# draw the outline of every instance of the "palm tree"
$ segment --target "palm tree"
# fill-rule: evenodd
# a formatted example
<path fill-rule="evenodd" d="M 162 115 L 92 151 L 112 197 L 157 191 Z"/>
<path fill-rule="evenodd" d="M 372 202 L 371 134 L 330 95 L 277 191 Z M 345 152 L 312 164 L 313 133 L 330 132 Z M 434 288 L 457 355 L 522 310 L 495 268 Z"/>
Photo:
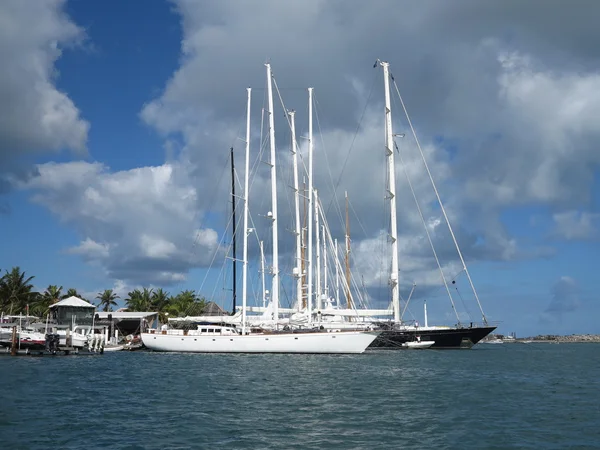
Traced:
<path fill-rule="evenodd" d="M 76 288 L 69 288 L 67 292 L 62 296 L 63 299 L 68 298 L 73 296 L 85 300 L 82 295 L 79 294 Z"/>
<path fill-rule="evenodd" d="M 152 310 L 159 313 L 159 318 L 162 322 L 166 322 L 167 318 L 169 314 L 168 310 L 170 303 L 171 298 L 168 292 L 164 291 L 161 287 L 153 293 L 151 300 L 151 306 Z"/>
<path fill-rule="evenodd" d="M 62 286 L 53 285 L 49 285 L 43 293 L 36 296 L 33 302 L 32 312 L 41 317 L 45 316 L 48 312 L 51 305 L 59 301 L 63 297 L 61 293 L 62 289 Z"/>
<path fill-rule="evenodd" d="M 112 289 L 107 289 L 97 295 L 96 299 L 100 299 L 100 302 L 98 306 L 100 308 L 105 312 L 112 311 L 112 307 L 117 305 L 116 299 L 121 297 L 114 293 Z"/>
<path fill-rule="evenodd" d="M 57 302 L 63 298 L 62 293 L 63 286 L 51 285 L 49 285 L 46 289 L 44 293 L 42 295 L 47 298 L 50 302 L 50 304 L 53 304 Z"/>
<path fill-rule="evenodd" d="M 7 270 L 0 280 L 0 309 L 7 309 L 10 314 L 24 312 L 26 305 L 32 300 L 33 288 L 32 281 L 35 276 L 26 277 L 25 272 L 20 272 L 20 267 L 16 266 L 9 273 Z"/>
<path fill-rule="evenodd" d="M 174 317 L 180 317 L 188 315 L 201 315 L 205 309 L 206 303 L 205 299 L 202 297 L 198 297 L 196 293 L 192 290 L 185 290 L 173 297 L 171 299 L 168 309 L 169 314 Z"/>
<path fill-rule="evenodd" d="M 38 292 L 32 292 L 30 296 L 30 303 L 29 314 L 40 317 L 44 317 L 47 313 L 49 309 L 50 303 L 48 303 L 42 293 Z"/>
<path fill-rule="evenodd" d="M 152 294 L 151 305 L 152 309 L 156 311 L 161 311 L 165 309 L 168 305 L 170 301 L 170 297 L 169 293 L 165 291 L 161 288 L 159 288 Z"/>
<path fill-rule="evenodd" d="M 128 298 L 125 300 L 128 311 L 147 311 L 151 310 L 152 299 L 153 293 L 153 289 L 149 288 L 143 288 L 143 291 L 136 289 L 128 293 Z"/>

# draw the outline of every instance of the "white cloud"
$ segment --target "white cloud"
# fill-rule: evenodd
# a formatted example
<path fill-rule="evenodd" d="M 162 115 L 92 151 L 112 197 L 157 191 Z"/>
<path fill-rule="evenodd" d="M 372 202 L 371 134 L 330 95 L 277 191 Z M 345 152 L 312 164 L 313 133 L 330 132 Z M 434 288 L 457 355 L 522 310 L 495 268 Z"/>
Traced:
<path fill-rule="evenodd" d="M 566 313 L 570 313 L 573 312 L 579 308 L 581 304 L 580 296 L 581 290 L 577 282 L 571 277 L 567 276 L 563 276 L 554 283 L 551 289 L 552 298 L 546 310 L 539 318 L 543 321 L 561 321 Z"/>
<path fill-rule="evenodd" d="M 562 237 L 568 240 L 582 239 L 583 240 L 593 238 L 598 235 L 598 224 L 600 224 L 600 214 L 594 214 L 586 212 L 576 211 L 564 211 L 566 212 L 557 213 L 553 215 L 555 226 L 553 233 L 556 236 Z"/>
<path fill-rule="evenodd" d="M 488 48 L 497 49 L 500 68 L 498 76 L 498 112 L 491 115 L 497 121 L 496 142 L 483 143 L 474 156 L 480 167 L 467 182 L 466 191 L 470 198 L 479 201 L 494 202 L 504 207 L 516 205 L 539 204 L 551 205 L 573 203 L 580 206 L 587 203 L 594 176 L 600 165 L 600 153 L 597 147 L 597 140 L 600 136 L 600 125 L 595 118 L 600 116 L 600 75 L 593 72 L 581 73 L 559 68 L 546 68 L 532 56 L 513 51 L 508 53 L 495 45 Z M 495 131 L 490 124 L 483 121 L 489 132 Z"/>
<path fill-rule="evenodd" d="M 81 243 L 67 251 L 82 256 L 85 260 L 101 265 L 110 277 L 129 283 L 167 284 L 183 280 L 189 268 L 207 265 L 219 246 L 217 233 L 210 229 L 200 228 L 201 239 L 194 245 L 193 237 L 197 230 L 197 221 L 201 219 L 196 192 L 192 185 L 185 167 L 179 163 L 114 172 L 100 163 L 73 162 L 63 164 L 49 163 L 38 166 L 39 175 L 21 186 L 33 192 L 32 200 L 47 207 L 64 222 L 74 227 L 83 237 Z"/>
<path fill-rule="evenodd" d="M 82 255 L 90 260 L 103 259 L 109 256 L 109 244 L 101 244 L 96 242 L 88 237 L 84 240 L 77 246 L 68 249 L 69 253 Z"/>
<path fill-rule="evenodd" d="M 453 6 L 420 4 L 409 10 L 398 8 L 395 1 L 363 2 L 203 2 L 176 0 L 183 26 L 181 64 L 166 83 L 162 93 L 141 108 L 140 117 L 164 136 L 171 163 L 114 173 L 98 162 L 39 166 L 40 175 L 26 186 L 36 191 L 34 197 L 80 231 L 83 243 L 71 250 L 103 265 L 113 277 L 129 281 L 169 282 L 181 278 L 189 267 L 205 263 L 218 244 L 218 232 L 198 227 L 198 213 L 224 214 L 228 184 L 220 185 L 225 152 L 234 143 L 239 154 L 247 85 L 255 87 L 254 113 L 263 106 L 264 60 L 269 57 L 287 106 L 296 109 L 298 136 L 306 135 L 306 86 L 316 86 L 317 106 L 315 179 L 335 235 L 343 242 L 343 207 L 327 207 L 333 201 L 341 203 L 346 189 L 359 219 L 353 218 L 353 246 L 359 268 L 371 285 L 387 279 L 387 269 L 381 264 L 381 230 L 386 228 L 382 86 L 380 69 L 370 68 L 376 57 L 390 58 L 395 79 L 401 88 L 456 233 L 468 260 L 511 260 L 547 256 L 552 250 L 535 244 L 526 246 L 509 232 L 501 216 L 514 207 L 537 205 L 586 209 L 600 154 L 595 147 L 600 113 L 600 78 L 592 69 L 578 69 L 557 50 L 570 50 L 570 37 L 585 34 L 580 25 L 565 33 L 550 25 L 562 12 L 519 5 L 466 2 Z M 401 167 L 397 168 L 401 266 L 406 275 L 427 286 L 440 279 Z M 415 148 L 408 137 L 398 143 L 445 271 L 454 274 L 457 267 L 456 253 Z M 267 169 L 262 162 L 254 175 L 251 208 L 258 234 L 265 234 L 266 223 L 257 216 L 269 211 Z M 277 104 L 277 136 L 281 193 L 290 190 L 288 131 Z M 280 228 L 292 226 L 288 199 L 280 201 Z M 394 126 L 397 133 L 409 131 L 394 99 Z M 191 256 L 185 245 L 196 238 L 200 256 Z M 510 45 L 501 39 L 508 23 L 515 33 Z M 464 27 L 465 17 L 478 16 L 477 24 Z M 588 23 L 590 14 L 577 13 L 579 23 Z M 584 227 L 586 218 L 596 213 L 584 211 L 578 222 Z M 253 155 L 265 144 L 254 138 Z M 256 113 L 253 124 L 256 137 L 261 124 Z M 302 155 L 306 155 L 306 139 L 300 138 Z M 547 42 L 552 42 L 551 52 L 544 51 Z"/>
<path fill-rule="evenodd" d="M 158 237 L 151 237 L 143 233 L 140 238 L 140 248 L 144 254 L 146 256 L 150 258 L 168 258 L 174 254 L 177 250 L 177 247 L 171 242 L 165 240 Z"/>
<path fill-rule="evenodd" d="M 0 1 L 0 58 L 3 68 L 0 72 L 0 97 L 2 101 L 0 112 L 0 163 L 8 173 L 18 173 L 16 155 L 23 152 L 69 149 L 85 153 L 90 124 L 81 118 L 80 112 L 68 95 L 57 89 L 55 81 L 58 75 L 54 65 L 61 55 L 63 47 L 80 44 L 85 36 L 83 30 L 70 20 L 63 11 L 65 0 L 54 0 L 39 2 L 25 2 L 17 0 Z"/>
<path fill-rule="evenodd" d="M 487 25 L 476 29 L 476 34 L 442 24 L 426 5 L 407 13 L 393 7 L 393 3 L 381 2 L 374 7 L 331 5 L 326 2 L 256 5 L 246 3 L 213 5 L 181 0 L 176 2 L 183 24 L 182 63 L 166 84 L 162 95 L 145 105 L 140 116 L 164 135 L 183 135 L 185 152 L 200 173 L 207 176 L 215 166 L 214 147 L 225 147 L 244 112 L 245 86 L 264 86 L 264 61 L 267 54 L 287 105 L 303 112 L 307 93 L 297 87 L 315 85 L 322 130 L 317 127 L 315 180 L 330 216 L 329 222 L 339 239 L 343 234 L 343 207 L 328 208 L 336 190 L 334 202 L 340 202 L 342 192 L 347 189 L 361 224 L 353 224 L 354 249 L 370 255 L 385 224 L 382 82 L 368 65 L 377 57 L 391 57 L 393 71 L 412 113 L 432 172 L 441 191 L 461 246 L 470 260 L 511 260 L 549 256 L 553 249 L 533 244 L 525 245 L 512 236 L 501 221 L 502 211 L 525 204 L 550 204 L 586 199 L 598 159 L 590 140 L 598 128 L 593 119 L 600 104 L 596 94 L 597 74 L 573 72 L 569 66 L 547 68 L 544 61 L 525 51 L 514 51 L 498 38 L 504 20 L 523 19 L 512 7 L 464 6 L 478 9 Z M 457 256 L 445 225 L 439 226 L 440 211 L 414 146 L 408 138 L 398 143 L 429 225 L 438 222 L 434 239 L 444 267 L 456 265 Z M 400 233 L 401 251 L 405 263 L 435 266 L 401 167 L 397 169 Z M 268 188 L 265 172 L 258 172 L 250 205 L 268 210 L 261 187 Z M 286 125 L 277 112 L 279 161 L 288 164 Z M 396 99 L 393 103 L 395 131 L 408 132 Z M 283 209 L 280 202 L 280 223 L 291 224 L 291 209 Z M 299 136 L 306 136 L 306 118 L 296 114 Z M 289 187 L 289 169 L 280 169 L 280 188 Z M 523 12 L 532 24 L 541 18 L 532 9 Z M 523 45 L 530 42 L 526 25 L 519 33 Z M 373 281 L 381 279 L 380 268 L 366 277 Z M 449 46 L 439 49 L 440 33 Z M 301 152 L 306 156 L 306 141 L 300 138 Z M 259 28 L 254 20 L 257 15 L 264 18 Z M 367 97 L 373 96 L 366 110 L 362 110 Z M 368 257 L 360 260 L 373 270 Z M 380 29 L 378 35 L 366 31 Z M 433 36 L 422 34 L 426 28 Z"/>

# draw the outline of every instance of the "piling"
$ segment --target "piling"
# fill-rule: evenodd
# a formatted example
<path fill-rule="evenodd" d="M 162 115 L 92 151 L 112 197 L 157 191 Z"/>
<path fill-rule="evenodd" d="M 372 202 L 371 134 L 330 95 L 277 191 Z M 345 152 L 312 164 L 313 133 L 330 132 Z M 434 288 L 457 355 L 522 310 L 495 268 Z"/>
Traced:
<path fill-rule="evenodd" d="M 11 356 L 16 356 L 17 354 L 17 330 L 16 326 L 13 326 L 12 331 L 11 353 Z"/>

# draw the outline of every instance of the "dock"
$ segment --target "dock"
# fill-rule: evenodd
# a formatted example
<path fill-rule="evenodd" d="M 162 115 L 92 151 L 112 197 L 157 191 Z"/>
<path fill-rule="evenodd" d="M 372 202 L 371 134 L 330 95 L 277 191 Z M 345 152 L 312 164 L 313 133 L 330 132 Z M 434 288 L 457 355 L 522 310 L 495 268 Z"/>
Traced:
<path fill-rule="evenodd" d="M 103 351 L 93 352 L 72 347 L 63 347 L 61 346 L 54 352 L 44 349 L 18 349 L 14 350 L 9 347 L 7 347 L 0 349 L 0 356 L 11 356 L 15 357 L 20 356 L 38 357 L 47 356 L 82 356 L 99 355 L 103 354 Z"/>

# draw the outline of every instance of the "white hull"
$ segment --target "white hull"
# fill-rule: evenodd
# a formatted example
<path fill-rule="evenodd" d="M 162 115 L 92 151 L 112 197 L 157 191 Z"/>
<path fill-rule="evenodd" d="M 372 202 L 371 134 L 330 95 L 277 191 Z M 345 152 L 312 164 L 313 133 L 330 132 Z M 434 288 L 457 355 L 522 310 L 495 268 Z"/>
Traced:
<path fill-rule="evenodd" d="M 143 344 L 151 350 L 169 352 L 224 353 L 310 353 L 333 354 L 362 353 L 375 339 L 380 332 L 368 332 L 352 331 L 348 332 L 284 333 L 240 335 L 185 335 L 177 333 L 161 334 L 141 333 Z"/>
<path fill-rule="evenodd" d="M 488 344 L 503 344 L 504 342 L 500 339 L 492 339 L 494 340 L 482 341 L 481 342 L 481 343 Z"/>
<path fill-rule="evenodd" d="M 403 349 L 404 348 L 411 349 L 426 349 L 431 347 L 435 342 L 436 341 L 418 341 L 416 342 L 407 342 L 402 344 Z"/>
<path fill-rule="evenodd" d="M 117 345 L 115 346 L 107 346 L 103 348 L 104 352 L 122 351 L 125 348 L 124 345 Z"/>

